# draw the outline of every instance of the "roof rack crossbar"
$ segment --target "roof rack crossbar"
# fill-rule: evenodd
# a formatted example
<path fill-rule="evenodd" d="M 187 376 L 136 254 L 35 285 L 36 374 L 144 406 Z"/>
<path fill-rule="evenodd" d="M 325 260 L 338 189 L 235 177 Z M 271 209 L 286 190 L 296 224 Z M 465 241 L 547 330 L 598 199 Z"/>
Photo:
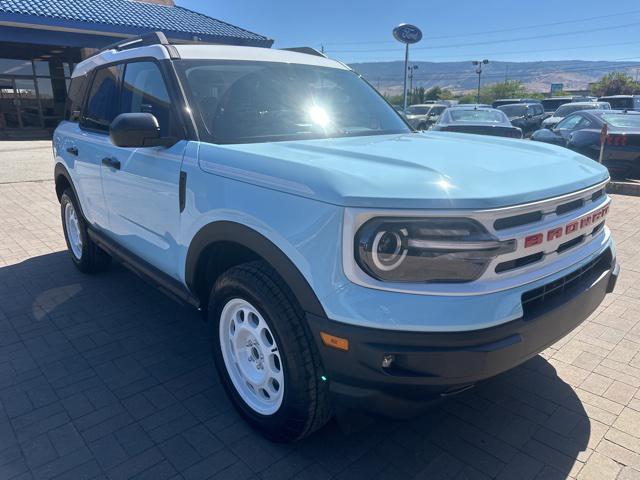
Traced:
<path fill-rule="evenodd" d="M 119 41 L 106 46 L 101 49 L 96 53 L 101 53 L 110 50 L 123 50 L 145 46 L 159 44 L 164 45 L 168 45 L 170 44 L 163 32 L 159 31 L 150 32 L 137 36 L 130 37 L 120 40 Z"/>

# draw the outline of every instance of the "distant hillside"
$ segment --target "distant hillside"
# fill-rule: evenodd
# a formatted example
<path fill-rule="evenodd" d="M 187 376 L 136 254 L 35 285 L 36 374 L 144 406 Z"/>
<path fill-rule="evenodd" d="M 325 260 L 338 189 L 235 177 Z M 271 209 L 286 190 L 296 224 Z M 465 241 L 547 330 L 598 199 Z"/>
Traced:
<path fill-rule="evenodd" d="M 564 83 L 564 90 L 576 90 L 588 88 L 589 83 L 597 81 L 604 75 L 613 71 L 624 71 L 635 77 L 640 66 L 640 62 L 616 62 L 571 60 L 567 61 L 505 62 L 492 62 L 483 67 L 482 84 L 495 83 L 506 79 L 522 81 L 530 92 L 549 92 L 551 83 Z M 476 88 L 478 77 L 471 62 L 411 62 L 419 67 L 414 76 L 414 86 L 429 88 L 436 85 L 456 91 L 462 91 Z M 371 83 L 384 92 L 393 93 L 401 93 L 403 80 L 403 61 L 385 62 L 356 63 L 350 65 Z"/>

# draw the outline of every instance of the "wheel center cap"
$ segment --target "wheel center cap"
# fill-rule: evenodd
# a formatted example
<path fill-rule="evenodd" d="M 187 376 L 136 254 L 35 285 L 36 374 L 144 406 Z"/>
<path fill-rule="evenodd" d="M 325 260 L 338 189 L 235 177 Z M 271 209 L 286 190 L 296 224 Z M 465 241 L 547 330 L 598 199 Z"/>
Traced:
<path fill-rule="evenodd" d="M 258 341 L 254 337 L 248 338 L 246 343 L 247 355 L 249 362 L 251 362 L 256 370 L 260 370 L 260 371 L 264 369 L 264 357 L 260 350 Z"/>

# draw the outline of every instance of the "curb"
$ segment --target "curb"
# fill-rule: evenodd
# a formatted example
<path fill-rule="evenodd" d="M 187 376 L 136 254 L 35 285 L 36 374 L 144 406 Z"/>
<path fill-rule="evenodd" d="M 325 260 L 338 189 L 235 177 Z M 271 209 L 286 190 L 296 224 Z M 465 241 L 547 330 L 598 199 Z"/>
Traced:
<path fill-rule="evenodd" d="M 619 194 L 623 195 L 636 196 L 640 196 L 640 183 L 620 182 L 615 181 L 611 181 L 607 186 L 607 193 Z"/>

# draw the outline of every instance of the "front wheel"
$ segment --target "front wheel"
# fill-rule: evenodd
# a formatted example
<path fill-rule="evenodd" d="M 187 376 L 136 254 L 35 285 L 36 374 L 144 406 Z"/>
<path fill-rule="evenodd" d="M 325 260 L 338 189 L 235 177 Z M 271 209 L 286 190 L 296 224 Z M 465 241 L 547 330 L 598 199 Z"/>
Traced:
<path fill-rule="evenodd" d="M 327 385 L 322 379 L 322 368 L 316 348 L 305 325 L 304 314 L 285 283 L 269 265 L 260 260 L 235 267 L 220 276 L 212 291 L 208 311 L 214 357 L 222 382 L 236 409 L 251 425 L 272 440 L 285 442 L 299 440 L 324 425 L 331 416 Z"/>

